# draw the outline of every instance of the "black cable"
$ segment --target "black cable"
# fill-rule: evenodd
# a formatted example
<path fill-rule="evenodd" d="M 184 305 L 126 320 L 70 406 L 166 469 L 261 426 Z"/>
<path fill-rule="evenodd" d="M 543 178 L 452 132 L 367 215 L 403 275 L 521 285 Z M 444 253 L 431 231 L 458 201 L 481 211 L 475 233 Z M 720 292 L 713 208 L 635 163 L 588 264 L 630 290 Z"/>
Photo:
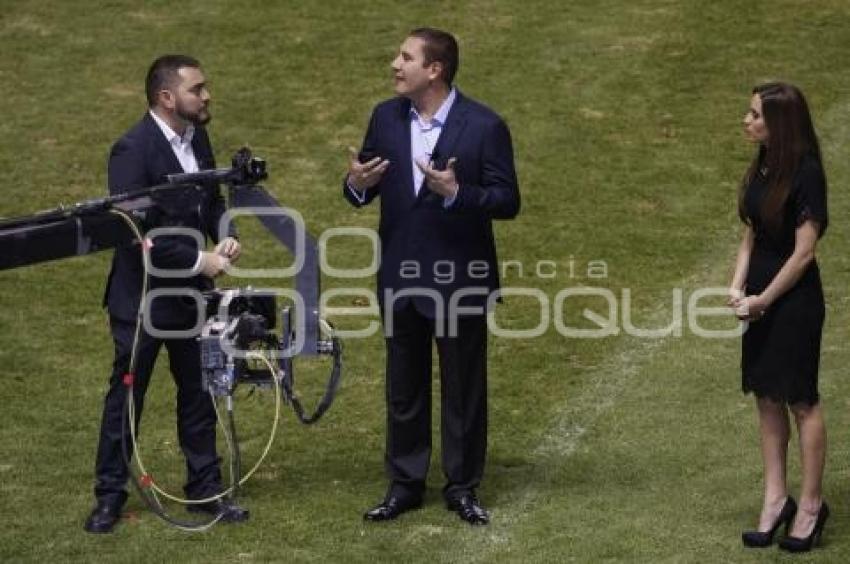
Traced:
<path fill-rule="evenodd" d="M 292 367 L 293 363 L 289 362 L 290 370 L 284 373 L 283 388 L 287 401 L 291 403 L 293 409 L 300 422 L 307 425 L 317 422 L 330 407 L 334 400 L 341 380 L 342 356 L 342 346 L 340 340 L 336 337 L 332 337 L 332 354 L 334 361 L 333 367 L 324 394 L 314 412 L 310 416 L 305 416 L 305 410 L 293 388 L 294 376 Z"/>

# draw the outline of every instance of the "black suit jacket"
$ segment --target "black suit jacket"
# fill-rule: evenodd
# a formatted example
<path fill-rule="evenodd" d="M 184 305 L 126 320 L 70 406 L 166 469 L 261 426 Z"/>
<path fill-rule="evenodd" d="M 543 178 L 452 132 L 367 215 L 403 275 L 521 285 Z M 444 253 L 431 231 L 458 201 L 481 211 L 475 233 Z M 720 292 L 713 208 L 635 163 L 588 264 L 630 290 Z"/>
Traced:
<path fill-rule="evenodd" d="M 510 132 L 501 118 L 489 108 L 464 96 L 458 91 L 433 153 L 436 168 L 444 168 L 449 158 L 454 157 L 459 189 L 455 202 L 448 209 L 444 207 L 444 198 L 422 186 L 417 195 L 414 191 L 410 141 L 410 100 L 398 97 L 381 103 L 373 111 L 360 154 L 361 162 L 377 155 L 389 160 L 391 164 L 377 185 L 365 191 L 365 200 L 361 203 L 343 183 L 344 196 L 355 206 L 366 205 L 379 195 L 381 208 L 379 227 L 381 243 L 381 264 L 378 276 L 379 300 L 384 301 L 384 292 L 418 288 L 436 292 L 447 307 L 453 293 L 466 288 L 483 288 L 489 293 L 499 289 L 497 256 L 491 222 L 495 219 L 511 219 L 519 213 L 520 198 L 515 170 Z M 434 315 L 434 301 L 429 298 L 418 298 L 413 300 L 418 310 L 429 317 Z M 484 305 L 487 296 L 475 295 L 461 300 L 460 304 L 466 306 Z M 406 301 L 393 302 L 397 310 Z M 414 264 L 418 265 L 419 276 L 414 276 Z"/>
<path fill-rule="evenodd" d="M 164 183 L 167 174 L 184 172 L 168 141 L 150 114 L 146 113 L 143 118 L 112 146 L 108 163 L 108 187 L 112 195 Z M 217 185 L 209 185 L 188 196 L 177 192 L 163 198 L 157 208 L 148 212 L 143 223 L 146 230 L 156 227 L 186 227 L 195 229 L 204 236 L 218 242 L 218 223 L 225 210 L 225 203 Z M 139 244 L 116 248 L 104 296 L 104 302 L 111 317 L 127 321 L 135 321 L 138 310 L 142 285 L 143 266 Z M 156 238 L 150 251 L 152 265 L 162 269 L 189 269 L 195 264 L 199 250 L 196 243 L 188 237 L 162 236 Z M 154 327 L 194 324 L 198 312 L 193 299 L 164 297 L 154 300 L 151 310 Z M 204 128 L 197 126 L 191 143 L 200 170 L 216 167 L 208 135 Z M 199 275 L 187 278 L 168 278 L 150 277 L 149 288 L 182 287 L 203 290 L 211 287 L 211 280 Z"/>

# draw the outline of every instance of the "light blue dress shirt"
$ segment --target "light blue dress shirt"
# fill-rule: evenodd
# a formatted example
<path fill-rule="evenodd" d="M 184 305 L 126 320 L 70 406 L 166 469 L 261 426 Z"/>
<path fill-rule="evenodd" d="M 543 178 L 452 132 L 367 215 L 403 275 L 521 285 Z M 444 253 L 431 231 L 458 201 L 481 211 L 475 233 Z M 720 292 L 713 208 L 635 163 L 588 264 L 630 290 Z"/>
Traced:
<path fill-rule="evenodd" d="M 425 123 L 415 108 L 411 103 L 410 116 L 410 135 L 411 157 L 410 165 L 412 169 L 415 195 L 419 194 L 424 179 L 424 175 L 417 166 L 416 161 L 430 162 L 444 125 L 457 96 L 456 90 L 453 86 L 448 95 L 432 118 Z M 348 184 L 348 189 L 362 204 L 365 200 L 365 194 Z M 453 204 L 456 198 L 456 193 L 454 197 L 444 199 L 444 207 L 448 208 Z"/>
<path fill-rule="evenodd" d="M 434 149 L 438 141 L 450 110 L 456 99 L 456 90 L 454 86 L 433 117 L 428 122 L 424 122 L 415 108 L 411 103 L 410 116 L 411 164 L 414 182 L 414 190 L 417 195 L 422 186 L 424 175 L 416 164 L 417 160 L 427 163 L 431 161 Z"/>

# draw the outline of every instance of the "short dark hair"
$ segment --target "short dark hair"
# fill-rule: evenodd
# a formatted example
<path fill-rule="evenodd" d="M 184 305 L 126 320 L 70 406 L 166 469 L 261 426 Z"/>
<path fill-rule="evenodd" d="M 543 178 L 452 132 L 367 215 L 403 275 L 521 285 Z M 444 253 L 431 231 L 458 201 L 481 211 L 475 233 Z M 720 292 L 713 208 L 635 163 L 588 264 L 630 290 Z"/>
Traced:
<path fill-rule="evenodd" d="M 154 107 L 157 102 L 157 95 L 162 89 L 170 87 L 176 80 L 179 69 L 186 67 L 193 68 L 200 68 L 200 64 L 198 60 L 192 57 L 185 55 L 168 54 L 158 58 L 151 64 L 146 77 L 146 96 L 149 107 Z"/>
<path fill-rule="evenodd" d="M 435 28 L 424 27 L 415 29 L 409 33 L 409 37 L 416 37 L 424 41 L 423 51 L 426 65 L 436 62 L 441 63 L 443 68 L 441 77 L 447 85 L 451 86 L 459 66 L 459 50 L 457 40 L 449 33 Z"/>

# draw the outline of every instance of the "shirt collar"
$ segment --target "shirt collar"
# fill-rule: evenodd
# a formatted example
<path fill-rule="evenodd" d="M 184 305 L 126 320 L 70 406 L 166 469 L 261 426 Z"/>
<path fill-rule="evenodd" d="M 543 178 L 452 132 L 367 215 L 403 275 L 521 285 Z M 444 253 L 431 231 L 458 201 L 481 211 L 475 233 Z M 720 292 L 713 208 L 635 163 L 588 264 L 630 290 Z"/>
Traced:
<path fill-rule="evenodd" d="M 149 109 L 149 113 L 161 130 L 168 141 L 173 144 L 176 142 L 180 144 L 190 144 L 193 138 L 195 129 L 192 123 L 188 125 L 182 137 L 172 130 L 168 124 L 163 120 L 153 111 Z"/>
<path fill-rule="evenodd" d="M 419 121 L 420 125 L 423 125 L 432 127 L 443 126 L 454 103 L 457 95 L 455 87 L 452 87 L 448 95 L 432 118 L 430 122 L 426 124 L 422 122 L 420 115 L 413 105 L 411 103 L 411 119 Z"/>

